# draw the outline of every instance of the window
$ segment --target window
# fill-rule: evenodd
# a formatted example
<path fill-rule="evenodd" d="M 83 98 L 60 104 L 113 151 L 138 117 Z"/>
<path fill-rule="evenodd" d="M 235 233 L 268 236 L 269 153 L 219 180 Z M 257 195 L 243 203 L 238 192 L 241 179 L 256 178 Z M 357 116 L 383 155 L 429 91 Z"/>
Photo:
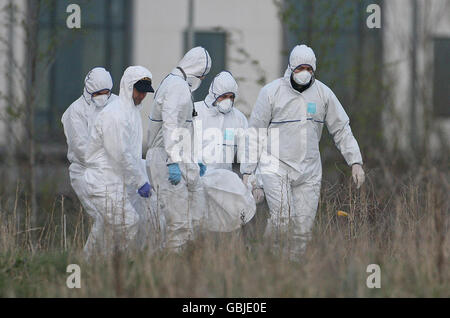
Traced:
<path fill-rule="evenodd" d="M 36 111 L 36 119 L 37 137 L 42 140 L 61 142 L 65 141 L 60 120 L 63 113 L 71 103 L 81 96 L 84 85 L 84 79 L 89 70 L 97 66 L 102 66 L 111 72 L 114 84 L 113 92 L 118 94 L 120 81 L 123 71 L 129 63 L 129 58 L 131 47 L 128 36 L 130 5 L 130 1 L 122 0 L 82 0 L 77 2 L 81 9 L 81 29 L 67 29 L 66 24 L 67 15 L 66 8 L 72 1 L 68 0 L 53 0 L 46 2 L 41 11 L 39 41 L 42 51 L 51 45 L 51 41 L 56 39 L 56 54 L 51 67 L 47 72 L 43 72 L 44 76 L 40 90 L 39 102 Z"/>
<path fill-rule="evenodd" d="M 448 57 L 450 56 L 450 38 L 434 38 L 434 67 L 433 90 L 433 98 L 434 116 L 450 117 L 450 69 L 448 61 Z"/>
<path fill-rule="evenodd" d="M 212 67 L 210 71 L 206 77 L 202 82 L 201 86 L 194 92 L 194 100 L 197 101 L 203 100 L 208 94 L 209 87 L 214 77 L 220 72 L 226 69 L 226 32 L 210 32 L 198 31 L 194 33 L 194 46 L 201 46 L 205 48 L 209 53 L 212 59 Z M 187 32 L 185 32 L 184 37 L 184 41 L 185 53 L 187 50 Z"/>

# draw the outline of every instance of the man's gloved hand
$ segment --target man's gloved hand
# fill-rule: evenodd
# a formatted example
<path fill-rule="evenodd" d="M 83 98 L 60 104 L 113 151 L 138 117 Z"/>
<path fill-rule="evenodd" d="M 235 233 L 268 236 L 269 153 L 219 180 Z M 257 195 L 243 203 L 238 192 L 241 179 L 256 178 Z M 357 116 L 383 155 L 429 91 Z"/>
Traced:
<path fill-rule="evenodd" d="M 179 167 L 178 163 L 168 164 L 169 174 L 169 181 L 172 183 L 170 184 L 177 185 L 181 180 L 181 171 Z"/>
<path fill-rule="evenodd" d="M 263 202 L 264 198 L 264 194 L 265 196 L 263 189 L 259 188 L 254 188 L 252 192 L 252 194 L 255 200 L 255 202 L 257 205 Z"/>
<path fill-rule="evenodd" d="M 365 180 L 365 174 L 363 169 L 361 165 L 359 164 L 354 164 L 352 167 L 352 176 L 353 180 L 357 187 L 358 190 L 364 182 Z"/>
<path fill-rule="evenodd" d="M 207 168 L 206 165 L 205 165 L 202 163 L 198 163 L 198 164 L 200 168 L 200 177 L 203 177 L 206 172 Z"/>
<path fill-rule="evenodd" d="M 248 187 L 252 187 L 252 194 L 255 200 L 255 204 L 260 204 L 264 199 L 265 194 L 264 193 L 263 189 L 259 188 L 257 185 L 257 183 L 255 175 L 245 174 L 244 174 L 242 179 L 244 184 Z"/>
<path fill-rule="evenodd" d="M 138 192 L 141 197 L 145 198 L 149 198 L 151 196 L 151 192 L 152 186 L 147 182 L 140 188 L 139 188 Z"/>

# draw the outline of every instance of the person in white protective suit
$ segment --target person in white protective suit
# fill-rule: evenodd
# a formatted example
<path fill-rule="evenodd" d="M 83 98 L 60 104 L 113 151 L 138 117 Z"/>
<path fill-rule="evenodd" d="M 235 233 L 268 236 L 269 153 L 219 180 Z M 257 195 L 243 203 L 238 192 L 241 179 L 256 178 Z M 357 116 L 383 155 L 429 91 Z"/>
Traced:
<path fill-rule="evenodd" d="M 86 149 L 88 142 L 89 134 L 89 130 L 97 116 L 104 107 L 115 100 L 117 96 L 111 93 L 113 82 L 110 73 L 105 69 L 100 67 L 96 67 L 89 72 L 85 78 L 84 90 L 82 96 L 72 103 L 64 113 L 61 120 L 68 145 L 68 152 L 67 156 L 70 163 L 69 172 L 71 185 L 85 210 L 94 220 L 97 216 L 96 208 L 89 199 L 84 180 L 84 175 L 86 168 Z M 90 235 L 85 246 L 85 251 L 92 244 L 94 236 Z"/>
<path fill-rule="evenodd" d="M 207 200 L 208 212 L 205 229 L 212 231 L 228 232 L 236 229 L 250 220 L 254 215 L 256 210 L 255 201 L 252 197 L 251 191 L 245 187 L 239 177 L 232 170 L 232 164 L 236 155 L 239 163 L 239 157 L 245 150 L 245 132 L 248 126 L 247 118 L 233 106 L 238 95 L 238 85 L 230 72 L 222 71 L 213 80 L 205 100 L 195 103 L 195 108 L 198 113 L 194 120 L 194 126 L 196 137 L 195 142 L 201 143 L 201 151 L 198 155 L 202 156 L 201 161 L 209 167 L 202 181 Z M 256 187 L 253 191 L 254 197 L 260 199 L 264 196 L 262 189 Z"/>
<path fill-rule="evenodd" d="M 352 133 L 349 123 L 349 118 L 332 90 L 314 77 L 316 66 L 316 58 L 313 50 L 305 45 L 298 45 L 291 51 L 288 67 L 283 78 L 276 79 L 261 89 L 250 118 L 249 127 L 266 129 L 268 141 L 267 152 L 258 157 L 262 160 L 264 156 L 279 163 L 277 169 L 268 168 L 261 171 L 266 198 L 270 209 L 270 215 L 264 236 L 270 238 L 274 248 L 279 248 L 292 259 L 298 259 L 302 254 L 310 237 L 318 205 L 321 184 L 322 172 L 319 144 L 324 123 L 332 136 L 337 147 L 352 170 L 353 179 L 359 188 L 364 182 L 363 162 L 358 144 Z M 255 171 L 256 163 L 241 164 L 241 171 L 246 179 Z M 272 145 L 271 134 L 279 134 L 278 145 Z"/>
<path fill-rule="evenodd" d="M 127 250 L 141 247 L 144 238 L 140 238 L 139 233 L 143 230 L 140 226 L 145 218 L 144 200 L 148 200 L 151 195 L 151 188 L 142 159 L 142 125 L 140 113 L 141 104 L 148 92 L 154 92 L 151 85 L 152 75 L 149 70 L 141 66 L 131 66 L 126 69 L 121 80 L 119 97 L 98 115 L 90 132 L 90 137 L 86 152 L 87 169 L 84 178 L 91 202 L 95 205 L 98 216 L 95 220 L 92 231 L 93 240 L 87 250 L 91 254 L 95 251 L 108 255 L 114 250 Z"/>
<path fill-rule="evenodd" d="M 170 251 L 180 252 L 188 241 L 194 239 L 193 235 L 200 226 L 205 212 L 204 196 L 199 179 L 206 172 L 206 165 L 194 161 L 192 148 L 193 128 L 192 118 L 196 116 L 192 94 L 200 85 L 202 80 L 209 73 L 211 66 L 211 59 L 207 50 L 202 47 L 195 47 L 186 53 L 179 63 L 161 83 L 155 95 L 150 119 L 148 143 L 149 149 L 146 156 L 148 174 L 156 190 L 160 208 L 166 218 L 166 246 Z"/>

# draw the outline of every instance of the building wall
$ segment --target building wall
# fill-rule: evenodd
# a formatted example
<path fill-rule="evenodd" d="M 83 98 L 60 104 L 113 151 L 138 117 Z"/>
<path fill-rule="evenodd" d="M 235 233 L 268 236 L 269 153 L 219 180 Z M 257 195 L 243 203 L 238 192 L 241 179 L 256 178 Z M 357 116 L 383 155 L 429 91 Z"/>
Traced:
<path fill-rule="evenodd" d="M 412 147 L 412 128 L 417 132 L 417 145 L 428 147 L 431 153 L 438 153 L 443 141 L 448 141 L 450 137 L 450 118 L 433 116 L 433 74 L 434 62 L 433 39 L 437 36 L 450 38 L 450 0 L 418 0 L 418 18 L 416 42 L 417 46 L 417 73 L 415 77 L 417 90 L 413 91 L 412 69 L 413 23 L 413 0 L 397 0 L 395 1 L 384 1 L 382 26 L 383 32 L 385 81 L 391 93 L 390 107 L 384 115 L 385 131 L 388 146 L 411 153 Z M 414 124 L 411 115 L 412 99 L 415 99 L 417 112 L 416 117 L 416 123 Z M 439 131 L 443 133 L 444 140 L 439 135 Z"/>
<path fill-rule="evenodd" d="M 277 8 L 272 0 L 248 0 L 244 1 L 236 0 L 223 1 L 215 0 L 195 0 L 194 17 L 195 29 L 199 31 L 208 31 L 217 28 L 224 29 L 229 37 L 227 45 L 227 64 L 228 68 L 238 80 L 240 93 L 239 98 L 236 102 L 236 107 L 243 111 L 246 115 L 250 114 L 258 93 L 262 85 L 256 82 L 263 71 L 267 80 L 270 81 L 282 75 L 280 71 L 284 62 L 281 57 L 282 45 L 282 31 L 280 22 L 277 15 Z M 143 0 L 134 0 L 133 53 L 132 63 L 143 65 L 149 68 L 153 75 L 155 86 L 173 69 L 184 54 L 184 43 L 183 34 L 188 24 L 188 0 L 155 0 L 151 1 Z M 147 132 L 149 114 L 152 101 L 152 95 L 144 101 L 143 119 L 144 131 Z M 261 70 L 254 65 L 240 53 L 241 48 L 248 53 L 251 59 L 260 62 Z M 244 60 L 243 64 L 238 60 Z M 214 64 L 214 55 L 212 59 Z"/>

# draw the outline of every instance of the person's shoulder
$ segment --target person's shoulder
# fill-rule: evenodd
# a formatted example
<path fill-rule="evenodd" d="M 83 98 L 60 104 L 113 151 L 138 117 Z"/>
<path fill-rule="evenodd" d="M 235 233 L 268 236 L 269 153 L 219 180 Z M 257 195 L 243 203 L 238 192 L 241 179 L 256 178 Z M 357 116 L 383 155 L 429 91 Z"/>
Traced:
<path fill-rule="evenodd" d="M 81 96 L 71 104 L 68 109 L 70 109 L 74 111 L 81 111 L 85 109 L 85 107 L 89 105 L 85 100 L 86 99 L 82 96 Z"/>
<path fill-rule="evenodd" d="M 266 84 L 261 90 L 261 92 L 267 94 L 265 95 L 272 96 L 276 94 L 276 93 L 280 88 L 282 86 L 285 84 L 283 78 L 278 78 Z"/>
<path fill-rule="evenodd" d="M 238 109 L 234 107 L 233 108 L 233 112 L 237 118 L 238 117 L 240 120 L 244 120 L 247 121 L 247 119 L 245 115 Z"/>
<path fill-rule="evenodd" d="M 240 126 L 243 127 L 248 127 L 248 118 L 244 115 L 245 114 L 236 108 L 234 108 L 234 111 L 240 123 Z"/>
<path fill-rule="evenodd" d="M 106 116 L 109 114 L 113 113 L 115 108 L 120 107 L 120 98 L 115 98 L 115 99 L 108 101 L 108 102 L 99 113 L 99 116 Z"/>
<path fill-rule="evenodd" d="M 87 104 L 85 101 L 83 96 L 81 96 L 71 104 L 69 106 L 63 114 L 61 120 L 64 121 L 69 117 L 71 117 L 74 115 L 81 115 L 85 108 Z"/>
<path fill-rule="evenodd" d="M 318 90 L 324 93 L 330 94 L 328 93 L 333 93 L 333 92 L 326 84 L 321 81 L 317 79 L 315 79 L 314 84 Z"/>
<path fill-rule="evenodd" d="M 187 83 L 184 79 L 179 76 L 173 75 L 174 74 L 169 74 L 166 79 L 165 78 L 161 84 L 161 87 L 170 88 L 170 89 L 179 88 L 185 89 L 187 92 L 189 89 L 189 87 Z"/>
<path fill-rule="evenodd" d="M 169 74 L 162 82 L 159 87 L 155 95 L 155 101 L 160 104 L 167 100 L 167 98 L 176 96 L 179 98 L 187 100 L 191 100 L 191 93 L 188 85 L 186 81 L 181 77 Z"/>
<path fill-rule="evenodd" d="M 278 88 L 279 86 L 283 84 L 283 78 L 278 78 L 266 84 L 263 88 L 264 89 L 268 91 Z"/>

